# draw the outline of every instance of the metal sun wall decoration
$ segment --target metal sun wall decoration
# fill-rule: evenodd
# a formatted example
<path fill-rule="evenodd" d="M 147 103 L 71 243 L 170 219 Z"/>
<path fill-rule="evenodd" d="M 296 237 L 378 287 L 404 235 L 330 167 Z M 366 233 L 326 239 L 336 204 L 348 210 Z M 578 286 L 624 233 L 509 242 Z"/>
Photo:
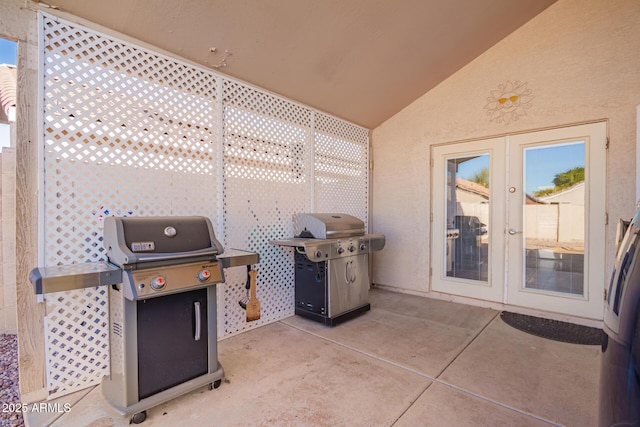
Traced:
<path fill-rule="evenodd" d="M 527 82 L 516 81 L 515 84 L 508 80 L 506 83 L 498 85 L 498 89 L 491 91 L 485 106 L 486 113 L 490 118 L 490 122 L 494 121 L 497 123 L 504 123 L 508 125 L 511 121 L 516 121 L 522 116 L 526 116 L 526 110 L 532 107 L 531 101 L 534 97 L 531 89 L 527 87 Z"/>

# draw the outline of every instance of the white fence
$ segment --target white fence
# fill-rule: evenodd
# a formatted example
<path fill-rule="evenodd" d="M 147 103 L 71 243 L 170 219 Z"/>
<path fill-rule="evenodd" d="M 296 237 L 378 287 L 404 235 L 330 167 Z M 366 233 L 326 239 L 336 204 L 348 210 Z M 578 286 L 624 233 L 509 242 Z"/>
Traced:
<path fill-rule="evenodd" d="M 526 225 L 525 236 L 529 239 L 536 239 L 567 244 L 575 243 L 584 244 L 585 228 L 585 209 L 584 205 L 559 204 L 543 204 L 539 205 L 526 205 L 525 210 Z"/>

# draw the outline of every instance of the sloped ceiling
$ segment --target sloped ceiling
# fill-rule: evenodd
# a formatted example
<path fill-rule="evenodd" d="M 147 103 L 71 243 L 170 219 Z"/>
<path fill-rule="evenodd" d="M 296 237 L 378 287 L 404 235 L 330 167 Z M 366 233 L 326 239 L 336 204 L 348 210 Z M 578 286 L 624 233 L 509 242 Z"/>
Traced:
<path fill-rule="evenodd" d="M 368 128 L 373 129 L 551 5 L 556 0 L 108 0 L 49 0 L 49 5 L 174 53 L 192 61 Z"/>

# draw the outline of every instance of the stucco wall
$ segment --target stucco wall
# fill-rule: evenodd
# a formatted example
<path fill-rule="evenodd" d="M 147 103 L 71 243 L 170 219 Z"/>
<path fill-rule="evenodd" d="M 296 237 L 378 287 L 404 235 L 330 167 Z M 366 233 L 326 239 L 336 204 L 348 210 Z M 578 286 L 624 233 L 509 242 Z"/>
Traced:
<path fill-rule="evenodd" d="M 609 277 L 612 264 L 616 221 L 618 217 L 629 218 L 635 209 L 635 182 L 636 106 L 640 103 L 640 4 L 637 0 L 559 0 L 559 1 L 372 132 L 374 167 L 372 177 L 372 232 L 386 234 L 387 244 L 383 251 L 374 255 L 373 283 L 420 293 L 429 291 L 430 145 L 538 129 L 608 118 L 610 143 L 607 165 L 607 209 L 610 220 L 607 229 L 607 253 L 605 277 Z M 491 121 L 485 106 L 492 90 L 508 81 L 526 83 L 533 95 L 525 115 L 508 123 Z"/>

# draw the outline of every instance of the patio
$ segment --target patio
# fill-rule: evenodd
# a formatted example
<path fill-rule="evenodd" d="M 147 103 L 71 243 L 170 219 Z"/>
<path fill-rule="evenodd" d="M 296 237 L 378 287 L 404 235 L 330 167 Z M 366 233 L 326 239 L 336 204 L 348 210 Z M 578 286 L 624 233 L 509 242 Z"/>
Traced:
<path fill-rule="evenodd" d="M 149 410 L 144 426 L 200 425 L 205 426 L 302 426 L 358 426 L 443 426 L 456 425 L 527 426 L 550 425 L 584 426 L 597 424 L 600 348 L 553 341 L 527 334 L 505 324 L 497 311 L 376 289 L 371 292 L 372 311 L 333 328 L 295 316 L 219 341 L 219 360 L 227 374 L 220 388 L 210 391 L 204 388 Z M 27 426 L 128 426 L 129 418 L 118 415 L 109 407 L 97 386 L 47 403 L 72 404 L 68 412 L 27 414 Z"/>

